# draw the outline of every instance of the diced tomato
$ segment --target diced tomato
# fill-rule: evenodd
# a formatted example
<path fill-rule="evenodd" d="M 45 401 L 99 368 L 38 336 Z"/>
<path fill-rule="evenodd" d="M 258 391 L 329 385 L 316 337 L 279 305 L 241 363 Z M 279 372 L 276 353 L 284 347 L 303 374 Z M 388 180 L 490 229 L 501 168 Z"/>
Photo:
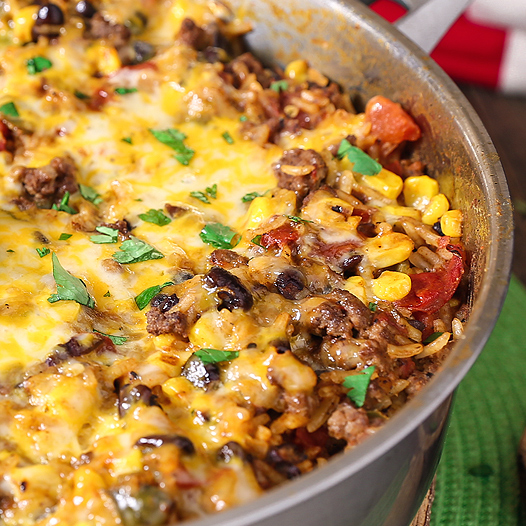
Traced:
<path fill-rule="evenodd" d="M 402 364 L 399 369 L 398 372 L 399 376 L 403 379 L 407 379 L 413 372 L 415 369 L 415 361 L 410 358 L 406 358 L 408 359 L 402 359 L 398 360 L 403 363 Z"/>
<path fill-rule="evenodd" d="M 295 434 L 295 438 L 294 442 L 298 445 L 305 448 L 316 447 L 324 448 L 326 444 L 329 437 L 326 428 L 320 428 L 313 432 L 314 433 L 309 433 L 306 428 L 302 427 L 296 429 Z"/>
<path fill-rule="evenodd" d="M 419 127 L 412 118 L 404 111 L 400 105 L 382 96 L 375 96 L 367 103 L 365 112 L 367 121 L 371 122 L 371 131 L 380 141 L 396 145 L 404 141 L 414 141 L 420 138 L 421 134 Z"/>
<path fill-rule="evenodd" d="M 268 248 L 275 246 L 277 246 L 281 249 L 286 246 L 290 246 L 299 239 L 300 235 L 296 228 L 289 224 L 285 224 L 262 235 L 260 243 L 263 247 Z"/>
<path fill-rule="evenodd" d="M 433 313 L 442 307 L 446 302 L 450 300 L 456 290 L 464 272 L 464 266 L 463 261 L 464 257 L 462 249 L 458 246 L 454 245 L 448 245 L 447 247 L 453 255 L 445 267 L 436 271 L 410 275 L 412 286 L 410 293 L 406 297 L 394 303 L 399 307 L 407 308 L 413 312 Z"/>
<path fill-rule="evenodd" d="M 2 122 L 0 122 L 0 151 L 5 151 L 7 147 L 7 139 L 10 135 L 10 131 L 6 124 Z"/>

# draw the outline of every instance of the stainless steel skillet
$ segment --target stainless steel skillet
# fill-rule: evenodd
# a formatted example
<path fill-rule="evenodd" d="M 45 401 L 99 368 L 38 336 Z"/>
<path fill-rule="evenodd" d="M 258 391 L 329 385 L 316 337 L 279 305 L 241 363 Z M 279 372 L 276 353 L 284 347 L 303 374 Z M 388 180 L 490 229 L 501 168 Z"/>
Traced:
<path fill-rule="evenodd" d="M 415 147 L 414 155 L 426 163 L 429 173 L 436 177 L 454 207 L 462 209 L 465 217 L 464 241 L 471 257 L 470 288 L 471 315 L 462 340 L 458 342 L 442 371 L 394 418 L 372 437 L 348 453 L 333 458 L 326 466 L 272 491 L 250 504 L 192 523 L 193 526 L 345 526 L 408 526 L 430 485 L 440 456 L 453 392 L 482 349 L 496 321 L 507 289 L 511 260 L 513 231 L 511 205 L 505 178 L 496 153 L 480 121 L 456 86 L 418 46 L 360 4 L 341 0 L 231 0 L 231 4 L 253 20 L 255 29 L 247 40 L 255 53 L 265 61 L 283 64 L 300 57 L 308 59 L 311 64 L 352 92 L 358 103 L 380 93 L 402 103 L 423 129 L 423 137 Z M 418 17 L 412 21 L 418 27 Z"/>

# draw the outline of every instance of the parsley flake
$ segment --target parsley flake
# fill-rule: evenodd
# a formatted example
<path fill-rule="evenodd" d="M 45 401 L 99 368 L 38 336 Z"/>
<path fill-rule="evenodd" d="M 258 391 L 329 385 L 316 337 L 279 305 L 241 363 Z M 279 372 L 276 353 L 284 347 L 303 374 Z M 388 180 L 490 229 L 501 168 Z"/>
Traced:
<path fill-rule="evenodd" d="M 176 129 L 171 128 L 164 130 L 157 130 L 149 129 L 150 133 L 159 141 L 178 153 L 173 157 L 186 167 L 194 155 L 194 151 L 186 146 L 183 141 L 188 137 L 185 134 Z"/>
<path fill-rule="evenodd" d="M 102 296 L 105 297 L 111 297 L 110 291 L 109 290 Z"/>
<path fill-rule="evenodd" d="M 44 57 L 40 56 L 36 56 L 31 58 L 26 61 L 27 72 L 31 75 L 42 72 L 52 67 L 52 62 L 48 59 Z"/>
<path fill-rule="evenodd" d="M 279 80 L 271 83 L 270 88 L 272 90 L 278 92 L 276 93 L 280 93 L 280 91 L 285 91 L 289 88 L 289 83 L 285 80 Z"/>
<path fill-rule="evenodd" d="M 118 87 L 117 89 L 116 87 L 114 91 L 116 94 L 123 95 L 137 92 L 138 90 L 137 88 L 133 88 Z"/>
<path fill-rule="evenodd" d="M 81 91 L 76 90 L 74 91 L 74 95 L 77 99 L 81 100 L 85 100 L 90 99 L 90 96 L 86 94 L 81 92 Z"/>
<path fill-rule="evenodd" d="M 15 251 L 11 249 L 7 249 L 6 252 L 11 253 L 15 253 Z"/>
<path fill-rule="evenodd" d="M 228 131 L 225 131 L 222 135 L 223 139 L 229 144 L 234 144 L 234 140 Z"/>
<path fill-rule="evenodd" d="M 61 211 L 65 212 L 71 215 L 74 215 L 78 213 L 77 211 L 68 205 L 70 194 L 67 190 L 63 196 L 58 206 L 55 204 L 51 205 L 53 210 Z"/>
<path fill-rule="evenodd" d="M 45 247 L 41 248 L 36 248 L 36 250 L 41 259 L 42 258 L 49 254 L 51 252 L 49 248 Z"/>
<path fill-rule="evenodd" d="M 292 221 L 296 223 L 313 223 L 313 221 L 304 219 L 300 217 L 291 215 L 287 215 L 286 217 L 290 219 Z"/>
<path fill-rule="evenodd" d="M 246 115 L 241 115 L 239 118 L 239 121 L 241 122 L 245 122 L 249 119 L 248 118 Z"/>
<path fill-rule="evenodd" d="M 123 142 L 130 144 L 130 145 L 133 144 L 132 139 L 131 137 L 124 137 L 120 140 Z"/>
<path fill-rule="evenodd" d="M 4 114 L 7 117 L 19 117 L 19 113 L 14 103 L 13 102 L 9 102 L 0 106 L 0 112 Z"/>
<path fill-rule="evenodd" d="M 203 242 L 211 245 L 216 248 L 226 249 L 230 249 L 234 247 L 239 243 L 238 234 L 227 226 L 223 225 L 220 223 L 208 223 L 201 231 L 199 235 Z"/>
<path fill-rule="evenodd" d="M 374 312 L 378 311 L 377 310 L 378 305 L 377 304 L 373 302 L 369 302 L 369 303 L 368 307 L 370 311 Z"/>
<path fill-rule="evenodd" d="M 211 203 L 208 197 L 215 199 L 217 198 L 217 184 L 215 184 L 210 187 L 206 187 L 205 192 L 199 191 L 194 191 L 190 192 L 190 196 L 195 198 L 207 204 Z"/>
<path fill-rule="evenodd" d="M 251 238 L 251 243 L 252 243 L 263 248 L 265 248 L 261 243 L 262 235 L 256 235 L 252 240 Z"/>
<path fill-rule="evenodd" d="M 122 264 L 128 264 L 163 258 L 163 254 L 153 247 L 145 242 L 133 236 L 131 236 L 129 240 L 124 241 L 120 247 L 120 252 L 117 252 L 111 255 L 116 261 Z"/>
<path fill-rule="evenodd" d="M 53 274 L 57 287 L 57 293 L 52 295 L 48 298 L 48 302 L 53 303 L 62 300 L 73 300 L 80 304 L 91 308 L 95 308 L 95 302 L 88 292 L 86 286 L 82 280 L 74 276 L 62 267 L 57 256 L 54 252 L 52 255 Z"/>
<path fill-rule="evenodd" d="M 367 391 L 371 377 L 377 366 L 370 366 L 363 369 L 360 373 L 346 377 L 343 383 L 343 386 L 351 390 L 346 394 L 355 404 L 358 407 L 362 407 L 365 401 Z"/>
<path fill-rule="evenodd" d="M 153 286 L 146 289 L 139 294 L 135 298 L 135 302 L 139 310 L 143 310 L 151 301 L 155 296 L 159 294 L 162 289 L 170 285 L 174 284 L 171 280 L 160 285 Z"/>
<path fill-rule="evenodd" d="M 434 332 L 423 341 L 424 344 L 428 344 L 431 343 L 443 335 L 443 332 Z"/>
<path fill-rule="evenodd" d="M 265 194 L 261 194 L 257 192 L 251 192 L 246 194 L 240 199 L 244 202 L 244 203 L 253 201 L 254 199 L 258 197 L 261 197 Z"/>
<path fill-rule="evenodd" d="M 382 169 L 382 165 L 373 159 L 358 147 L 352 145 L 345 139 L 343 139 L 340 144 L 337 155 L 341 160 L 346 156 L 353 164 L 353 171 L 362 175 L 373 176 L 377 175 Z"/>
<path fill-rule="evenodd" d="M 72 237 L 72 234 L 65 233 L 61 233 L 58 239 L 58 240 L 63 241 L 67 240 Z"/>
<path fill-rule="evenodd" d="M 116 345 L 121 345 L 123 344 L 127 341 L 128 337 L 116 336 L 104 333 L 95 329 L 94 328 L 93 332 L 99 334 L 108 338 Z"/>
<path fill-rule="evenodd" d="M 209 348 L 203 348 L 193 353 L 200 359 L 204 365 L 226 361 L 234 359 L 239 356 L 239 351 L 225 351 Z"/>
<path fill-rule="evenodd" d="M 119 231 L 113 228 L 105 226 L 99 226 L 95 229 L 102 234 L 100 235 L 94 235 L 90 236 L 90 241 L 96 244 L 108 244 L 117 243 L 119 239 L 118 237 Z"/>
<path fill-rule="evenodd" d="M 164 226 L 170 223 L 171 219 L 162 212 L 164 211 L 160 210 L 153 209 L 149 209 L 146 213 L 141 214 L 140 213 L 138 217 L 144 221 L 155 224 L 159 226 Z"/>
<path fill-rule="evenodd" d="M 86 200 L 92 202 L 95 206 L 103 202 L 103 200 L 100 195 L 100 194 L 95 191 L 92 187 L 81 184 L 79 184 L 79 190 L 82 197 Z"/>

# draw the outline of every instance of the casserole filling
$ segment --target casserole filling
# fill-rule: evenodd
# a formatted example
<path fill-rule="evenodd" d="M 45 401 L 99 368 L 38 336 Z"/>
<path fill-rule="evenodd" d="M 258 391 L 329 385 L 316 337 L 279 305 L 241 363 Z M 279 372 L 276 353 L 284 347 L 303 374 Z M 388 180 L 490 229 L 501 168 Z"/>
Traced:
<path fill-rule="evenodd" d="M 252 499 L 267 489 L 309 471 L 370 436 L 433 376 L 462 330 L 466 314 L 460 287 L 465 270 L 461 211 L 454 209 L 419 160 L 404 159 L 404 146 L 421 138 L 420 128 L 399 104 L 377 95 L 358 113 L 347 93 L 303 60 L 293 61 L 283 71 L 267 69 L 241 45 L 250 24 L 217 1 L 57 2 L 38 5 L 12 0 L 1 4 L 0 103 L 0 334 L 0 519 L 7 525 L 102 524 L 163 525 L 220 511 Z"/>

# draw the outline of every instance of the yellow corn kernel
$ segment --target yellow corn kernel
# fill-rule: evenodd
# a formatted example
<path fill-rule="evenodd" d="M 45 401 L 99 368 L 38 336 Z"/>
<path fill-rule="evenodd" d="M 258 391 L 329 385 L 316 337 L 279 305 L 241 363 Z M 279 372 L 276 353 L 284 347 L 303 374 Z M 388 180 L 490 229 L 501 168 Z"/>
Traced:
<path fill-rule="evenodd" d="M 442 215 L 449 210 L 449 202 L 447 198 L 444 194 L 440 193 L 430 199 L 432 200 L 430 202 L 426 207 L 424 212 L 422 215 L 422 221 L 424 224 L 431 225 L 435 224 L 442 216 Z"/>
<path fill-rule="evenodd" d="M 410 217 L 420 221 L 422 216 L 421 212 L 414 208 L 402 206 L 398 206 L 386 205 L 381 208 L 381 210 L 384 214 L 387 222 L 391 223 L 395 221 L 400 217 Z"/>
<path fill-rule="evenodd" d="M 164 382 L 161 387 L 164 393 L 169 397 L 177 399 L 178 398 L 184 398 L 186 394 L 191 393 L 195 390 L 194 385 L 188 380 L 184 377 L 180 376 L 178 377 L 172 378 Z"/>
<path fill-rule="evenodd" d="M 444 235 L 452 237 L 461 237 L 462 235 L 463 215 L 461 211 L 456 209 L 445 212 L 440 221 L 441 228 Z"/>
<path fill-rule="evenodd" d="M 371 176 L 356 174 L 357 180 L 361 183 L 372 188 L 389 199 L 395 200 L 400 194 L 404 185 L 402 178 L 390 171 L 383 168 L 377 175 Z"/>
<path fill-rule="evenodd" d="M 14 25 L 13 34 L 14 38 L 17 39 L 19 44 L 24 44 L 32 41 L 31 31 L 37 18 L 37 14 L 39 9 L 39 5 L 33 5 L 22 8 L 18 11 L 14 17 L 13 21 Z"/>
<path fill-rule="evenodd" d="M 351 220 L 351 224 L 355 224 L 352 215 L 354 208 L 351 204 L 343 200 L 333 196 L 328 192 L 324 190 L 318 190 L 309 200 L 308 204 L 302 208 L 302 215 L 306 218 L 324 226 L 339 224 L 343 224 Z"/>
<path fill-rule="evenodd" d="M 384 271 L 378 278 L 372 281 L 372 289 L 375 296 L 382 300 L 391 301 L 396 301 L 405 297 L 411 291 L 411 278 L 406 274 L 401 272 L 389 271 Z"/>
<path fill-rule="evenodd" d="M 413 207 L 423 212 L 434 196 L 438 194 L 439 190 L 438 182 L 426 175 L 420 176 L 413 176 L 406 179 L 404 183 L 403 193 L 406 206 Z"/>
<path fill-rule="evenodd" d="M 105 45 L 101 43 L 96 43 L 87 50 L 87 56 L 88 60 L 98 72 L 106 76 L 114 73 L 120 69 L 122 65 L 117 51 L 114 47 Z"/>
<path fill-rule="evenodd" d="M 309 67 L 308 68 L 308 63 L 304 60 L 294 60 L 287 65 L 285 69 L 285 76 L 290 79 L 293 79 L 300 83 L 306 81 Z"/>
<path fill-rule="evenodd" d="M 117 477 L 123 475 L 140 472 L 143 468 L 142 459 L 142 452 L 137 448 L 130 450 L 126 456 L 120 457 L 113 457 L 111 461 L 111 473 L 113 477 Z"/>
<path fill-rule="evenodd" d="M 189 334 L 189 339 L 192 344 L 199 348 L 205 348 L 224 349 L 226 344 L 227 338 L 223 331 L 227 330 L 231 332 L 231 327 L 225 327 L 220 316 L 220 313 L 215 310 L 211 311 L 205 312 L 199 319 L 192 328 Z"/>
<path fill-rule="evenodd" d="M 389 233 L 377 236 L 368 240 L 364 246 L 363 251 L 367 256 L 371 265 L 378 269 L 388 267 L 400 263 L 408 258 L 414 248 L 414 242 L 406 235 L 401 233 L 389 232 Z"/>
<path fill-rule="evenodd" d="M 293 213 L 295 209 L 296 197 L 293 191 L 287 190 L 283 190 L 273 197 L 269 196 L 256 197 L 251 203 L 243 222 L 242 230 L 253 229 L 259 226 L 274 215 L 289 215 Z"/>
<path fill-rule="evenodd" d="M 365 304 L 367 304 L 366 284 L 364 279 L 360 276 L 352 276 L 346 280 L 342 289 L 346 290 L 352 294 Z"/>

